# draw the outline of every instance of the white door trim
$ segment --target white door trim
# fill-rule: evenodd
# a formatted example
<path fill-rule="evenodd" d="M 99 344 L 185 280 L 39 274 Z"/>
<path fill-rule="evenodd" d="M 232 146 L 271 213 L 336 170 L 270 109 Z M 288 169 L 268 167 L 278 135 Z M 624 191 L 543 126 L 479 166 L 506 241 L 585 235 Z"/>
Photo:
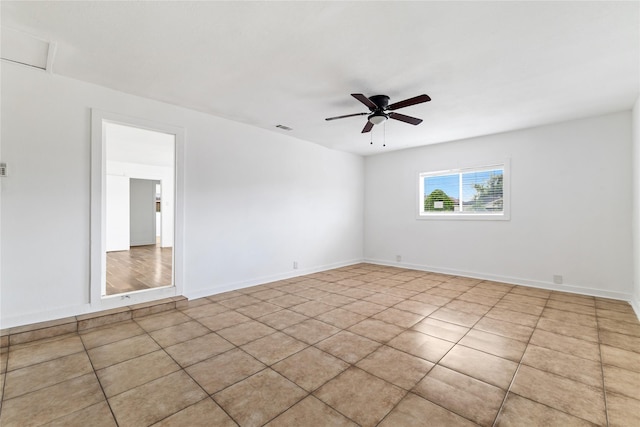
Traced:
<path fill-rule="evenodd" d="M 95 109 L 91 109 L 91 193 L 90 292 L 90 303 L 92 311 L 121 307 L 141 302 L 145 302 L 183 294 L 184 290 L 184 170 L 185 128 Z M 115 123 L 175 135 L 175 163 L 174 172 L 175 178 L 173 268 L 173 286 L 110 296 L 102 296 L 102 285 L 106 280 L 106 134 L 103 124 L 105 122 Z"/>

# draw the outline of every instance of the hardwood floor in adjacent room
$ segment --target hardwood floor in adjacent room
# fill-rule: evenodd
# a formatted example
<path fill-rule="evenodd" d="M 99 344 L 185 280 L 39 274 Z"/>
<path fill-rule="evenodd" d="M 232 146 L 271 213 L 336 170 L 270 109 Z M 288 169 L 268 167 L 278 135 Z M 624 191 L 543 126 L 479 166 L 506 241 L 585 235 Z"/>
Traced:
<path fill-rule="evenodd" d="M 107 267 L 106 290 L 107 295 L 112 295 L 139 290 L 166 286 L 170 286 L 172 281 L 172 247 L 162 248 L 159 244 L 142 246 L 132 246 L 129 251 L 107 252 Z"/>

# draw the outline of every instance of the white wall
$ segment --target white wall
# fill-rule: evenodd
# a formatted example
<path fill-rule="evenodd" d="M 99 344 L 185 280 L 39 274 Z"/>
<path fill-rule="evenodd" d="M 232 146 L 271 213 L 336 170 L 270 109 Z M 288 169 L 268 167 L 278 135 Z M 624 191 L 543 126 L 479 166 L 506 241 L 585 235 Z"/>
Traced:
<path fill-rule="evenodd" d="M 633 233 L 633 268 L 634 288 L 633 292 L 632 305 L 639 319 L 640 319 L 640 96 L 633 107 L 632 114 L 632 160 L 633 178 L 632 189 L 633 193 L 632 197 L 633 203 L 632 225 Z"/>
<path fill-rule="evenodd" d="M 628 111 L 599 117 L 373 156 L 365 159 L 365 260 L 394 265 L 397 254 L 403 257 L 400 265 L 529 285 L 580 292 L 629 300 L 632 292 L 631 185 L 631 116 Z M 416 220 L 417 174 L 423 171 L 440 170 L 511 158 L 511 221 Z M 553 275 L 563 275 L 564 285 L 553 285 Z"/>
<path fill-rule="evenodd" d="M 186 130 L 185 176 L 185 232 L 184 247 L 185 294 L 190 298 L 231 288 L 356 262 L 362 259 L 363 161 L 360 157 L 327 149 L 301 140 L 155 101 L 118 92 L 94 85 L 3 62 L 1 96 L 2 154 L 10 169 L 10 176 L 2 179 L 0 284 L 1 288 L 0 327 L 5 328 L 89 311 L 90 216 L 90 109 L 94 108 L 181 127 Z M 292 270 L 293 261 L 298 261 L 300 270 Z"/>
<path fill-rule="evenodd" d="M 130 180 L 128 176 L 106 175 L 106 241 L 105 246 L 107 252 L 114 251 L 125 251 L 130 249 Z"/>

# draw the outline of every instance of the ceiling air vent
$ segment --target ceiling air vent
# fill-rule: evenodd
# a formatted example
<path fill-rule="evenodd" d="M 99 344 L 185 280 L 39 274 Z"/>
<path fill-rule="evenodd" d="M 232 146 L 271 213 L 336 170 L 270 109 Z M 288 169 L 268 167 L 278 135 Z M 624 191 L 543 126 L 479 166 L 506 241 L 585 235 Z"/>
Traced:
<path fill-rule="evenodd" d="M 282 129 L 288 131 L 294 130 L 293 129 L 289 127 L 284 125 L 279 124 L 275 126 L 280 129 Z"/>
<path fill-rule="evenodd" d="M 55 43 L 50 42 L 22 32 L 3 26 L 1 29 L 1 46 L 0 51 L 2 59 L 8 61 L 44 70 L 51 71 L 53 59 L 55 51 Z"/>

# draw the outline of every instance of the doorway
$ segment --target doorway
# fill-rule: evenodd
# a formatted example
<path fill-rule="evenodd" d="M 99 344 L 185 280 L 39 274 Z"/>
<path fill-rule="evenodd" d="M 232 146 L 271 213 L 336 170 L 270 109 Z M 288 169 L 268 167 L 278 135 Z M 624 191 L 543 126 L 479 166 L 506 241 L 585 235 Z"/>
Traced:
<path fill-rule="evenodd" d="M 183 146 L 183 129 L 93 110 L 92 117 L 92 244 L 91 304 L 99 310 L 181 294 L 181 231 L 182 213 L 177 207 L 181 200 L 182 176 L 176 172 L 178 162 L 182 160 Z"/>

